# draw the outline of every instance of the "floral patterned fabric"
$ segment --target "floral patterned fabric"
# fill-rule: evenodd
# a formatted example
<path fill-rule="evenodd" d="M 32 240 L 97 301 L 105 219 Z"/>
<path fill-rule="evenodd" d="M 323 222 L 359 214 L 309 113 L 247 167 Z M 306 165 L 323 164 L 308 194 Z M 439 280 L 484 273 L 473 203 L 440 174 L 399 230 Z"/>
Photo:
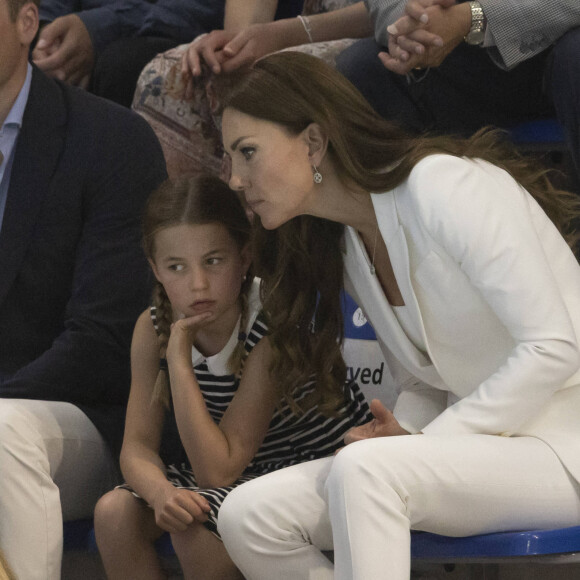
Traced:
<path fill-rule="evenodd" d="M 133 103 L 133 109 L 148 121 L 159 139 L 165 155 L 168 173 L 171 178 L 193 176 L 205 172 L 227 178 L 229 169 L 224 159 L 220 128 L 221 113 L 219 102 L 213 89 L 211 72 L 205 71 L 200 78 L 195 79 L 191 99 L 185 96 L 186 87 L 180 71 L 181 57 L 188 45 L 184 44 L 156 56 L 144 69 L 139 78 Z M 301 51 L 318 57 L 333 65 L 338 54 L 355 41 L 351 39 L 342 39 L 335 41 L 308 44 L 288 49 Z M 355 0 L 304 0 L 304 15 L 329 11 L 351 4 Z"/>

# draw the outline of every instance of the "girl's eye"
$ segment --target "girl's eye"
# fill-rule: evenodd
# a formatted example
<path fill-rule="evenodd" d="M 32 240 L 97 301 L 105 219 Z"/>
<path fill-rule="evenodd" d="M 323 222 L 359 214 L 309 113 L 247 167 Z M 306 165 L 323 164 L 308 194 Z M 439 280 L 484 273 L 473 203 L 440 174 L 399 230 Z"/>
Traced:
<path fill-rule="evenodd" d="M 183 271 L 184 267 L 182 264 L 174 264 L 169 266 L 169 269 L 176 272 L 180 272 Z"/>
<path fill-rule="evenodd" d="M 212 257 L 214 258 L 208 258 L 206 262 L 209 265 L 217 265 L 219 262 L 220 264 L 221 259 L 216 257 Z"/>
<path fill-rule="evenodd" d="M 241 147 L 240 151 L 246 160 L 250 160 L 253 155 L 255 152 L 255 148 L 251 147 L 247 146 L 249 147 Z"/>

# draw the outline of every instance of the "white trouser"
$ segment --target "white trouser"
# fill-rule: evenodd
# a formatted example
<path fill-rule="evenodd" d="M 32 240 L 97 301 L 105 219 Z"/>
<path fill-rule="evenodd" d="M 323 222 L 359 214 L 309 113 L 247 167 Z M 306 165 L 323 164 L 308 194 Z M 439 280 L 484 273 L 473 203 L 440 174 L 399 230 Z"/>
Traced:
<path fill-rule="evenodd" d="M 105 442 L 93 424 L 81 410 L 69 403 L 14 399 L 0 399 L 0 549 L 19 580 L 60 580 L 62 553 L 62 521 L 92 516 L 94 506 L 100 495 L 114 486 L 116 475 L 114 463 Z"/>
<path fill-rule="evenodd" d="M 408 580 L 410 575 L 410 528 L 447 535 L 463 536 L 495 531 L 573 526 L 580 524 L 580 487 L 568 474 L 551 448 L 541 441 L 530 437 L 512 438 L 481 435 L 441 436 L 418 435 L 372 439 L 349 445 L 336 456 L 291 467 L 266 475 L 241 486 L 230 494 L 220 510 L 218 527 L 230 555 L 248 580 L 305 579 Z M 319 551 L 334 549 L 335 568 Z"/>

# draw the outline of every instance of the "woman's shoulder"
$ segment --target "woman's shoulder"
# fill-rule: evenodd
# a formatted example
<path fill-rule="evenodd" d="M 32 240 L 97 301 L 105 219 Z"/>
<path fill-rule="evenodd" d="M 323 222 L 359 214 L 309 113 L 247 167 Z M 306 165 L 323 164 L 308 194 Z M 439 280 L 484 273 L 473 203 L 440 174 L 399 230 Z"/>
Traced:
<path fill-rule="evenodd" d="M 444 153 L 435 153 L 426 156 L 418 161 L 409 174 L 406 182 L 410 190 L 437 189 L 443 187 L 455 186 L 460 185 L 471 178 L 484 175 L 490 175 L 507 174 L 504 170 L 489 162 L 478 158 L 472 158 Z"/>

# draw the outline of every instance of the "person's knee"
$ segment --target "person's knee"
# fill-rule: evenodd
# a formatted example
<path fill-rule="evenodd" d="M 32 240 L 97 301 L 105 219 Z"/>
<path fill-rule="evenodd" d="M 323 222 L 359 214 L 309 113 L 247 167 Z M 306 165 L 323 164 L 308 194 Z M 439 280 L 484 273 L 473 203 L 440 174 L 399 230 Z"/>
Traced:
<path fill-rule="evenodd" d="M 554 62 L 574 73 L 569 77 L 577 82 L 580 82 L 580 68 L 580 59 L 577 58 L 580 53 L 580 26 L 569 31 L 560 38 L 557 42 L 552 52 Z"/>
<path fill-rule="evenodd" d="M 377 56 L 380 49 L 373 38 L 358 41 L 340 53 L 336 60 L 336 68 L 360 90 L 363 92 L 366 87 L 371 85 L 376 82 L 377 76 L 385 75 L 385 69 Z"/>
<path fill-rule="evenodd" d="M 136 501 L 127 490 L 118 489 L 114 489 L 101 497 L 96 505 L 94 513 L 94 519 L 95 533 L 99 539 L 110 539 L 127 525 L 127 503 Z"/>
<path fill-rule="evenodd" d="M 31 420 L 30 414 L 26 410 L 24 406 L 20 404 L 18 400 L 4 399 L 0 399 L 0 453 L 15 453 L 18 449 L 23 448 L 27 444 L 38 445 L 41 438 L 35 427 L 35 422 Z"/>
<path fill-rule="evenodd" d="M 349 445 L 340 451 L 335 458 L 326 483 L 326 490 L 330 497 L 334 492 L 341 495 L 352 493 L 366 493 L 366 491 L 379 488 L 384 490 L 391 489 L 400 495 L 405 495 L 407 486 L 412 480 L 414 472 L 412 458 L 408 451 L 406 443 L 401 437 L 370 439 Z"/>
<path fill-rule="evenodd" d="M 239 540 L 244 538 L 252 526 L 250 522 L 256 517 L 256 511 L 260 509 L 260 501 L 253 501 L 260 498 L 249 498 L 243 485 L 229 493 L 220 508 L 219 515 L 217 523 L 218 531 L 227 549 Z"/>

